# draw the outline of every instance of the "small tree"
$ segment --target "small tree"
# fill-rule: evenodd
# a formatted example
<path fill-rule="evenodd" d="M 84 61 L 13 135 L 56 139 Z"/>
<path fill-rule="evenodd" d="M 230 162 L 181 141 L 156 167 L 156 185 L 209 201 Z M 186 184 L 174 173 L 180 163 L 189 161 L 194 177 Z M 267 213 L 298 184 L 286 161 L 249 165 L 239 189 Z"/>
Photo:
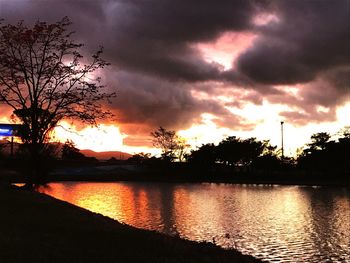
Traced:
<path fill-rule="evenodd" d="M 67 140 L 63 146 L 62 149 L 62 155 L 61 155 L 63 160 L 80 160 L 86 157 L 85 156 L 85 155 L 81 153 L 79 149 L 77 148 L 72 140 Z"/>
<path fill-rule="evenodd" d="M 183 161 L 186 153 L 187 148 L 189 147 L 184 138 L 179 137 L 181 136 L 176 135 L 176 131 L 169 131 L 162 127 L 159 127 L 158 129 L 153 132 L 151 132 L 151 136 L 153 137 L 152 141 L 154 146 L 161 149 L 162 153 L 162 159 L 165 160 L 172 161 L 176 159 L 180 160 L 178 161 Z"/>
<path fill-rule="evenodd" d="M 139 152 L 141 153 L 134 154 L 132 157 L 128 158 L 128 162 L 139 164 L 140 164 L 140 165 L 145 163 L 145 162 L 151 158 L 151 154 L 149 153 Z"/>
<path fill-rule="evenodd" d="M 179 162 L 184 162 L 188 153 L 188 150 L 190 146 L 185 139 L 179 136 L 177 136 L 177 146 L 175 150 L 175 155 Z"/>
<path fill-rule="evenodd" d="M 109 64 L 101 58 L 102 48 L 93 54 L 91 62 L 83 62 L 83 57 L 80 51 L 82 45 L 71 40 L 72 32 L 67 32 L 67 28 L 71 23 L 68 18 L 64 18 L 55 24 L 48 24 L 44 22 L 36 22 L 33 27 L 29 27 L 20 22 L 15 25 L 4 25 L 0 20 L 0 103 L 5 103 L 13 109 L 14 116 L 23 124 L 25 128 L 21 135 L 34 165 L 40 163 L 40 157 L 51 132 L 61 119 L 77 119 L 90 124 L 96 124 L 97 119 L 110 116 L 109 112 L 104 111 L 100 102 L 115 95 L 104 91 L 104 86 L 100 84 L 101 79 L 93 73 Z M 35 183 L 33 176 L 28 183 Z"/>

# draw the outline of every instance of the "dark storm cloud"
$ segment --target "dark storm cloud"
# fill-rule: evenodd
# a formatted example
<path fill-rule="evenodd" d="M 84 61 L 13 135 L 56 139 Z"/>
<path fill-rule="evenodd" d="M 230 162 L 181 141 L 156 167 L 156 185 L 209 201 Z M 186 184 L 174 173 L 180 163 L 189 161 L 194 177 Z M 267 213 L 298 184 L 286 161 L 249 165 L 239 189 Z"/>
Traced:
<path fill-rule="evenodd" d="M 341 70 L 337 69 L 325 73 L 313 81 L 304 85 L 301 87 L 297 88 L 297 94 L 290 93 L 282 91 L 281 93 L 268 96 L 267 99 L 270 103 L 277 104 L 287 105 L 292 109 L 280 113 L 280 115 L 290 122 L 299 125 L 304 125 L 311 122 L 318 123 L 325 122 L 336 121 L 336 113 L 337 107 L 343 105 L 350 100 L 350 81 L 349 77 L 345 77 L 350 73 L 350 71 L 345 69 Z"/>
<path fill-rule="evenodd" d="M 11 22 L 22 19 L 32 23 L 38 19 L 53 22 L 58 21 L 64 16 L 70 17 L 73 23 L 73 27 L 77 32 L 75 37 L 90 47 L 94 48 L 100 44 L 105 46 L 105 56 L 113 65 L 106 77 L 107 82 L 110 87 L 118 87 L 118 96 L 115 101 L 115 108 L 119 121 L 126 124 L 135 123 L 145 123 L 151 126 L 163 125 L 172 128 L 180 128 L 187 127 L 193 122 L 200 122 L 200 114 L 205 112 L 220 116 L 217 120 L 231 127 L 238 127 L 241 119 L 233 115 L 217 102 L 209 99 L 205 100 L 193 97 L 190 91 L 191 87 L 190 83 L 221 79 L 222 66 L 216 63 L 205 62 L 200 53 L 193 45 L 204 41 L 210 41 L 216 38 L 223 32 L 229 30 L 239 31 L 245 30 L 249 27 L 252 14 L 258 6 L 255 1 L 240 0 L 236 1 L 222 1 L 219 6 L 216 1 L 203 1 L 199 4 L 195 1 L 61 1 L 17 1 L 9 5 L 1 0 L 1 6 L 6 8 L 1 10 L 0 16 Z M 114 74 L 115 67 L 123 71 Z"/>
<path fill-rule="evenodd" d="M 324 77 L 329 84 L 334 86 L 335 87 L 342 93 L 349 94 L 350 92 L 350 65 L 347 66 L 349 67 L 340 68 L 330 71 L 325 74 L 324 73 Z M 350 50 L 350 45 L 349 48 Z"/>
<path fill-rule="evenodd" d="M 219 4 L 215 1 L 172 1 L 127 1 L 117 5 L 109 11 L 109 27 L 113 35 L 110 44 L 117 50 L 122 51 L 110 54 L 122 67 L 173 80 L 194 81 L 212 80 L 220 78 L 220 65 L 205 62 L 198 51 L 191 44 L 212 40 L 216 38 L 223 32 L 230 30 L 239 31 L 247 29 L 250 24 L 250 18 L 254 10 L 253 1 L 238 0 L 234 1 L 223 1 Z M 127 15 L 123 15 L 126 10 Z"/>
<path fill-rule="evenodd" d="M 143 123 L 148 125 L 149 129 L 159 126 L 164 126 L 173 129 L 180 129 L 187 128 L 193 123 L 199 123 L 201 120 L 200 115 L 203 113 L 208 113 L 221 117 L 217 120 L 226 123 L 226 127 L 237 128 L 244 124 L 244 120 L 232 114 L 218 102 L 209 98 L 197 98 L 191 94 L 191 85 L 183 83 L 176 83 L 162 80 L 152 77 L 119 71 L 110 76 L 108 81 L 111 81 L 111 85 L 117 83 L 119 96 L 116 99 L 115 110 L 119 112 L 118 116 L 118 121 L 125 124 L 132 124 Z"/>
<path fill-rule="evenodd" d="M 252 15 L 263 2 L 242 0 L 227 0 L 218 2 L 209 0 L 200 2 L 192 0 L 174 1 L 169 0 L 163 1 L 154 0 L 144 1 L 89 1 L 83 0 L 67 1 L 48 0 L 36 1 L 32 0 L 22 1 L 18 0 L 8 4 L 2 0 L 0 15 L 10 21 L 21 19 L 28 21 L 43 20 L 56 21 L 65 16 L 69 16 L 73 21 L 79 37 L 87 43 L 103 44 L 106 49 L 106 55 L 117 65 L 125 69 L 151 74 L 171 80 L 200 81 L 220 79 L 221 65 L 205 62 L 196 48 L 192 47 L 192 44 L 214 40 L 222 33 L 226 31 L 240 31 L 249 29 Z"/>
<path fill-rule="evenodd" d="M 276 84 L 293 84 L 311 81 L 319 74 L 328 69 L 344 65 L 349 65 L 350 61 L 350 4 L 349 0 L 330 1 L 298 1 L 287 0 L 283 1 L 276 1 L 274 9 L 280 21 L 269 26 L 263 26 L 255 28 L 261 35 L 251 49 L 247 50 L 237 61 L 240 71 L 259 83 Z"/>
<path fill-rule="evenodd" d="M 87 0 L 0 0 L 0 17 L 11 23 L 22 19 L 29 22 L 40 20 L 55 22 L 67 15 L 72 20 L 77 39 L 85 44 L 92 51 L 102 44 L 105 48 L 104 56 L 113 64 L 106 73 L 106 82 L 112 88 L 117 87 L 118 96 L 112 108 L 117 111 L 119 121 L 130 127 L 136 123 L 143 123 L 147 127 L 162 125 L 176 129 L 187 127 L 193 122 L 200 122 L 200 113 L 207 112 L 218 116 L 220 125 L 236 128 L 246 122 L 227 111 L 224 106 L 213 99 L 196 98 L 191 90 L 204 91 L 210 96 L 218 96 L 218 90 L 213 82 L 220 83 L 228 89 L 244 89 L 252 91 L 244 96 L 237 95 L 237 101 L 233 100 L 232 105 L 242 106 L 246 100 L 256 104 L 261 104 L 264 98 L 276 103 L 284 103 L 296 108 L 296 114 L 282 113 L 288 118 L 299 120 L 313 120 L 313 117 L 302 112 L 317 112 L 318 105 L 330 108 L 329 115 L 318 115 L 317 120 L 330 119 L 336 106 L 343 102 L 349 89 L 350 41 L 349 0 L 330 1 L 326 0 L 314 1 L 293 0 L 275 1 L 231 0 L 216 1 L 212 0 L 195 1 L 151 0 L 145 1 L 103 0 L 99 1 Z M 205 42 L 210 43 L 226 31 L 243 32 L 254 32 L 257 36 L 253 44 L 239 56 L 233 68 L 224 71 L 222 65 L 205 61 L 196 44 Z M 279 20 L 265 25 L 256 25 L 252 23 L 253 18 L 259 12 L 274 13 Z M 305 83 L 305 88 L 299 92 L 296 98 L 274 87 L 276 85 Z"/>
<path fill-rule="evenodd" d="M 332 1 L 296 1 L 286 0 L 274 2 L 274 11 L 280 21 L 263 26 L 256 26 L 255 30 L 259 32 L 259 36 L 251 48 L 247 50 L 238 58 L 237 63 L 238 72 L 260 85 L 283 85 L 304 84 L 299 90 L 297 98 L 289 94 L 277 95 L 266 94 L 266 98 L 272 102 L 289 105 L 296 111 L 281 112 L 281 116 L 294 123 L 303 125 L 309 122 L 336 121 L 336 108 L 349 100 L 350 84 L 349 70 L 350 60 L 350 1 L 346 0 Z M 327 111 L 318 111 L 319 106 L 325 107 Z"/>
<path fill-rule="evenodd" d="M 315 109 L 311 109 L 313 110 L 308 112 L 292 111 L 285 111 L 280 113 L 280 115 L 286 119 L 288 119 L 288 122 L 293 124 L 297 126 L 301 126 L 309 124 L 312 118 L 313 122 L 318 123 L 324 122 L 326 121 L 331 122 L 336 120 L 335 116 L 335 112 L 333 108 L 331 111 L 327 112 L 318 111 Z"/>
<path fill-rule="evenodd" d="M 0 16 L 10 21 L 22 19 L 28 21 L 43 20 L 56 21 L 65 16 L 69 16 L 73 21 L 79 37 L 89 44 L 95 43 L 104 45 L 109 58 L 117 65 L 126 69 L 152 74 L 172 80 L 199 81 L 223 79 L 230 81 L 229 75 L 222 72 L 220 65 L 205 62 L 198 51 L 192 44 L 213 41 L 222 33 L 228 31 L 243 31 L 254 30 L 259 36 L 253 46 L 239 57 L 237 64 L 240 72 L 231 72 L 231 80 L 240 79 L 243 86 L 248 80 L 238 74 L 242 73 L 257 83 L 278 84 L 291 84 L 310 81 L 320 72 L 333 66 L 350 64 L 350 40 L 349 33 L 350 21 L 349 0 L 329 1 L 325 0 L 315 1 L 252 1 L 247 0 L 225 1 L 200 1 L 162 1 L 155 0 L 143 1 L 90 1 L 82 0 L 68 1 L 44 0 L 40 1 L 28 0 L 6 1 L 0 0 Z M 275 12 L 280 21 L 261 26 L 252 25 L 252 17 L 259 12 Z"/>

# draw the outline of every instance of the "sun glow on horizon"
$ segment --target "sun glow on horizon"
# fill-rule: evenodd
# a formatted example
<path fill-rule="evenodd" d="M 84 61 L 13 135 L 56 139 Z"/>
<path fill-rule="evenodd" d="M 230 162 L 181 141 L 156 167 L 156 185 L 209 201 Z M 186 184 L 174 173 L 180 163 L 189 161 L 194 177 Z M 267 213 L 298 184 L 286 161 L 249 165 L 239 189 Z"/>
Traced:
<path fill-rule="evenodd" d="M 202 124 L 192 125 L 189 129 L 181 130 L 177 133 L 186 139 L 193 149 L 207 143 L 212 143 L 217 144 L 223 139 L 228 136 L 236 136 L 245 139 L 253 136 L 259 140 L 270 140 L 270 143 L 280 148 L 281 146 L 281 121 L 284 121 L 284 142 L 285 154 L 288 156 L 295 156 L 298 149 L 302 147 L 309 142 L 312 134 L 319 132 L 328 132 L 332 136 L 336 136 L 341 129 L 350 125 L 350 120 L 349 116 L 350 110 L 350 102 L 337 109 L 337 119 L 335 122 L 311 123 L 304 126 L 296 126 L 280 117 L 278 112 L 284 109 L 284 105 L 280 105 L 270 104 L 266 102 L 261 106 L 248 104 L 239 111 L 231 111 L 243 117 L 255 124 L 255 128 L 250 130 L 235 130 L 224 127 L 220 127 L 214 122 L 216 117 L 209 114 L 202 114 Z"/>
<path fill-rule="evenodd" d="M 284 119 L 279 114 L 280 112 L 286 110 L 286 106 L 264 102 L 263 105 L 247 104 L 240 109 L 228 107 L 228 110 L 248 121 L 255 128 L 249 129 L 234 129 L 222 126 L 215 121 L 220 118 L 212 114 L 204 113 L 201 116 L 202 119 L 201 123 L 194 124 L 189 128 L 177 131 L 178 134 L 185 139 L 190 146 L 190 149 L 195 149 L 203 144 L 210 143 L 218 144 L 223 139 L 228 136 L 236 136 L 245 139 L 253 136 L 259 140 L 270 140 L 271 144 L 281 148 L 281 129 L 280 122 L 284 120 L 284 140 L 285 154 L 291 156 L 295 156 L 297 149 L 309 142 L 312 134 L 319 132 L 327 132 L 336 137 L 338 132 L 343 128 L 350 125 L 350 102 L 338 108 L 336 112 L 337 120 L 333 122 L 311 123 L 301 126 L 296 126 Z M 142 152 L 154 155 L 159 156 L 161 150 L 146 146 L 134 146 L 123 144 L 124 139 L 132 134 L 123 134 L 117 124 L 102 124 L 97 127 L 88 126 L 80 128 L 67 122 L 61 122 L 52 135 L 52 141 L 58 141 L 63 143 L 68 139 L 73 141 L 78 149 L 90 149 L 97 152 L 108 151 L 120 151 L 134 154 Z M 9 118 L 2 116 L 0 119 L 0 123 L 12 123 Z"/>
<path fill-rule="evenodd" d="M 97 127 L 93 127 L 89 126 L 80 129 L 73 125 L 71 125 L 66 122 L 62 122 L 59 126 L 55 128 L 53 136 L 53 140 L 55 140 L 63 143 L 67 140 L 72 140 L 75 144 L 77 148 L 81 149 L 87 149 L 92 150 L 96 152 L 111 151 L 118 151 L 125 152 L 130 154 L 134 154 L 142 152 L 146 153 L 150 153 L 153 155 L 159 155 L 160 151 L 157 149 L 144 146 L 133 146 L 125 145 L 123 142 L 124 139 L 129 136 L 121 132 L 119 126 L 112 124 L 101 124 Z"/>
<path fill-rule="evenodd" d="M 97 152 L 108 151 L 121 151 L 123 147 L 123 139 L 127 136 L 120 132 L 120 130 L 117 126 L 113 125 L 108 125 L 102 124 L 97 127 L 85 127 L 82 129 L 78 129 L 76 126 L 68 124 L 67 122 L 63 122 L 54 129 L 53 139 L 61 142 L 65 142 L 67 140 L 72 140 L 75 144 L 77 148 L 82 149 L 88 149 L 93 150 Z"/>

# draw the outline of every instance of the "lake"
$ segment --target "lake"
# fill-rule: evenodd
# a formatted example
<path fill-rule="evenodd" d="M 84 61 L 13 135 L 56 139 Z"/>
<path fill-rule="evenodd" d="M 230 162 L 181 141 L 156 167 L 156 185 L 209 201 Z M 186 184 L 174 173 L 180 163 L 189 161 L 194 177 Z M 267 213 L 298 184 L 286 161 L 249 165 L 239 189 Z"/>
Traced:
<path fill-rule="evenodd" d="M 67 182 L 63 183 L 52 183 L 40 191 L 95 212 L 108 216 L 126 224 L 145 229 L 154 230 L 170 235 L 174 235 L 191 240 L 212 242 L 225 248 L 234 248 L 242 252 L 270 262 L 350 262 L 350 190 L 346 188 L 313 187 L 293 186 L 269 186 L 202 183 L 194 184 L 147 183 L 131 182 L 106 183 L 83 183 Z"/>

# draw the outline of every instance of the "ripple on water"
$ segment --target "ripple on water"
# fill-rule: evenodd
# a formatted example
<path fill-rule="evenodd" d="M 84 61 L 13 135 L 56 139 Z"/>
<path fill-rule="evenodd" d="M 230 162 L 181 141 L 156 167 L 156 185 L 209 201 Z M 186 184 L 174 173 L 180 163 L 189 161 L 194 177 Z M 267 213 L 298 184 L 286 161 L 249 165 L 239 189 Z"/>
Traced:
<path fill-rule="evenodd" d="M 142 228 L 159 231 L 171 235 L 178 235 L 190 240 L 214 242 L 219 245 L 226 248 L 235 248 L 246 254 L 249 254 L 269 262 L 350 262 L 350 194 L 348 189 L 342 188 L 273 186 L 230 185 L 220 184 L 184 184 L 110 183 L 55 183 L 43 191 L 56 197 L 93 211 L 109 216 L 127 224 Z"/>

